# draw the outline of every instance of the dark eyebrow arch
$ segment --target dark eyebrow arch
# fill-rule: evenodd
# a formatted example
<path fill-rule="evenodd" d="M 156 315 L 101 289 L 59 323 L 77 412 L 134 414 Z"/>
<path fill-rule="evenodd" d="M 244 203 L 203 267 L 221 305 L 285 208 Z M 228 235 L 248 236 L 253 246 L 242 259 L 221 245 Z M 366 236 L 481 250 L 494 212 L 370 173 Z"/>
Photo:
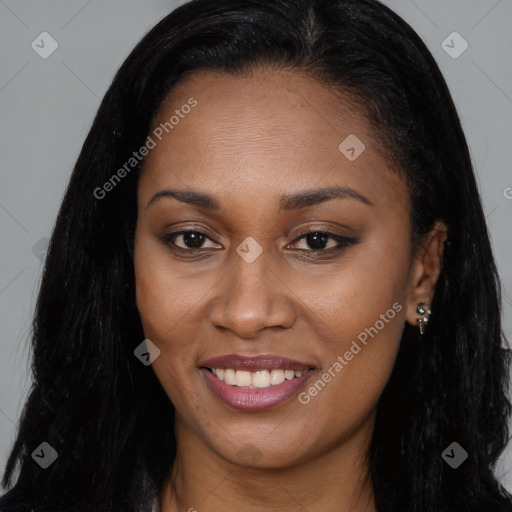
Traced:
<path fill-rule="evenodd" d="M 372 202 L 365 196 L 351 188 L 339 186 L 331 186 L 323 188 L 307 190 L 297 193 L 280 197 L 280 208 L 285 211 L 303 208 L 322 203 L 331 199 L 338 198 L 344 199 L 347 198 L 351 198 L 361 202 L 366 205 L 374 206 Z"/>
<path fill-rule="evenodd" d="M 154 202 L 163 197 L 172 197 L 182 202 L 198 206 L 205 209 L 212 210 L 220 210 L 220 202 L 211 196 L 197 191 L 185 190 L 165 189 L 155 193 L 148 203 L 146 209 L 150 207 Z"/>
<path fill-rule="evenodd" d="M 287 211 L 308 207 L 336 198 L 351 198 L 359 201 L 366 205 L 373 206 L 373 203 L 365 196 L 351 188 L 338 186 L 323 187 L 325 188 L 307 190 L 287 195 L 281 196 L 279 201 L 280 209 Z M 172 197 L 182 202 L 210 210 L 221 210 L 220 202 L 210 195 L 196 191 L 188 190 L 165 189 L 154 194 L 148 203 L 146 209 L 159 199 L 163 197 Z"/>

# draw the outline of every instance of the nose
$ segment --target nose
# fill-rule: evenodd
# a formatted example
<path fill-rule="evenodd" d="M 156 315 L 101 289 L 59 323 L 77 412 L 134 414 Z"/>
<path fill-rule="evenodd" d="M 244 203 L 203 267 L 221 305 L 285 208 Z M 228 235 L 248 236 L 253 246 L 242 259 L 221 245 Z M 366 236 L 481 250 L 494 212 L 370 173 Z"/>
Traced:
<path fill-rule="evenodd" d="M 210 309 L 210 321 L 216 327 L 230 330 L 240 338 L 249 339 L 257 337 L 262 330 L 271 327 L 289 328 L 295 324 L 296 312 L 293 302 L 293 291 L 288 288 L 282 277 L 270 268 L 269 259 L 264 251 L 262 255 L 250 264 L 240 258 L 235 262 L 234 267 L 219 284 L 221 285 Z"/>

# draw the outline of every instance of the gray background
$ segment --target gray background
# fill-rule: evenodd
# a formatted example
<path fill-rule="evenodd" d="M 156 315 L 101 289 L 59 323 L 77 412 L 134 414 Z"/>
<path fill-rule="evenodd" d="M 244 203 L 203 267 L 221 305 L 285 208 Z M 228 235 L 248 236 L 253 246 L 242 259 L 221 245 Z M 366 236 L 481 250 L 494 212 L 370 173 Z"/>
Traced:
<path fill-rule="evenodd" d="M 70 173 L 103 95 L 121 63 L 141 37 L 179 3 L 174 1 L 98 0 L 0 0 L 0 143 L 1 165 L 0 214 L 1 241 L 0 278 L 1 351 L 0 364 L 0 471 L 3 472 L 23 403 L 31 383 L 28 340 L 32 315 L 40 279 L 45 250 Z M 512 339 L 512 279 L 510 223 L 512 210 L 512 137 L 512 58 L 512 0 L 386 0 L 387 4 L 409 22 L 424 40 L 438 62 L 452 92 L 470 145 L 504 290 L 504 319 L 506 336 Z M 43 60 L 30 45 L 44 31 L 49 32 L 60 46 L 49 58 Z M 460 33 L 470 46 L 455 60 L 440 45 L 454 31 Z M 495 472 L 512 492 L 512 447 L 508 448 Z M 448 39 L 452 52 L 461 48 L 459 41 Z"/>

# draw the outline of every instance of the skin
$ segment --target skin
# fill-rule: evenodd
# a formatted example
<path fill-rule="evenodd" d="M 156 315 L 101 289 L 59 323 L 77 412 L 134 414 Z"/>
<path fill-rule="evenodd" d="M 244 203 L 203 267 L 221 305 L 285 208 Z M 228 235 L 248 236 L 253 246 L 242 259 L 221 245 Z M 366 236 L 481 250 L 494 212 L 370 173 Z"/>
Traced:
<path fill-rule="evenodd" d="M 406 186 L 400 175 L 384 157 L 369 124 L 360 109 L 311 78 L 292 72 L 260 70 L 248 77 L 235 77 L 204 71 L 194 73 L 173 90 L 162 105 L 154 125 L 167 120 L 193 96 L 199 103 L 148 154 L 139 184 L 135 255 L 137 302 L 145 334 L 162 352 L 151 366 L 176 409 L 177 459 L 160 496 L 163 512 L 188 511 L 338 511 L 375 512 L 372 487 L 367 475 L 366 457 L 374 425 L 376 405 L 393 368 L 405 321 L 417 326 L 417 303 L 432 301 L 447 227 L 439 221 L 411 255 L 410 204 Z M 372 326 L 396 303 L 403 307 L 325 387 L 304 406 L 295 396 L 277 407 L 263 412 L 243 412 L 230 408 L 210 391 L 199 368 L 201 362 L 215 356 L 234 353 L 249 356 L 271 353 L 307 363 L 316 370 L 302 392 L 325 373 L 365 328 Z M 280 196 L 335 185 L 350 188 L 367 198 L 371 205 L 350 197 L 336 198 L 293 210 L 279 210 Z M 356 243 L 330 255 L 314 254 L 311 239 L 300 237 L 302 231 L 315 230 L 358 239 Z M 148 204 L 155 194 L 165 189 L 195 190 L 215 197 L 221 209 L 214 211 L 164 196 Z M 184 229 L 206 231 L 202 255 L 192 256 L 190 241 L 179 235 L 173 242 L 183 248 L 180 253 L 158 237 Z M 355 161 L 349 161 L 337 147 L 350 134 L 355 134 L 367 147 Z M 248 264 L 235 250 L 249 236 L 263 248 L 260 257 Z M 250 462 L 239 455 L 244 446 L 254 455 Z M 337 240 L 328 237 L 323 252 L 337 245 Z"/>

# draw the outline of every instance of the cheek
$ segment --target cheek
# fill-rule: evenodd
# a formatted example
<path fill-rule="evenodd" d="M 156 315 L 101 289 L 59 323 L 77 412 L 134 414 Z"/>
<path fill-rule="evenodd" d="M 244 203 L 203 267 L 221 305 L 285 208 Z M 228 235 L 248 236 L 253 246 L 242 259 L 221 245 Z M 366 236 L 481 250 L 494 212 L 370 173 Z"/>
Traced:
<path fill-rule="evenodd" d="M 184 374 L 185 369 L 190 368 L 190 362 L 194 355 L 194 346 L 186 331 L 186 315 L 188 306 L 185 300 L 177 294 L 172 280 L 163 273 L 159 272 L 154 260 L 152 266 L 145 257 L 145 251 L 140 251 L 137 256 L 135 264 L 136 288 L 136 300 L 143 327 L 145 338 L 150 340 L 160 349 L 160 355 L 152 362 L 152 368 L 157 378 L 174 406 L 180 409 L 184 409 L 187 402 L 184 398 L 188 395 L 186 385 L 190 377 Z"/>
<path fill-rule="evenodd" d="M 189 307 L 189 302 L 194 299 L 186 297 L 189 289 L 180 287 L 179 278 L 173 270 L 169 255 L 165 247 L 155 237 L 148 228 L 143 225 L 137 228 L 135 238 L 134 266 L 136 289 L 136 301 L 146 335 L 152 335 L 158 339 L 162 339 L 164 333 L 170 331 L 186 314 Z"/>
<path fill-rule="evenodd" d="M 167 301 L 172 301 L 172 295 L 166 292 L 168 284 L 158 270 L 157 262 L 154 253 L 149 248 L 150 244 L 145 242 L 143 235 L 137 235 L 135 245 L 134 265 L 136 289 L 136 302 L 140 315 L 146 337 L 158 337 L 158 333 L 162 326 L 162 322 L 167 322 L 170 318 L 163 313 L 167 307 Z"/>
<path fill-rule="evenodd" d="M 176 362 L 183 357 L 186 350 L 190 345 L 187 333 L 187 315 L 193 307 L 195 296 L 191 294 L 190 287 L 181 288 L 180 279 L 169 269 L 169 258 L 161 248 L 159 242 L 152 240 L 150 236 L 143 233 L 137 233 L 135 241 L 134 265 L 136 289 L 136 303 L 140 315 L 145 336 L 158 346 L 161 351 L 161 356 L 154 362 L 155 371 L 164 359 L 169 359 Z"/>
<path fill-rule="evenodd" d="M 141 319 L 145 337 L 155 343 L 160 350 L 160 355 L 152 364 L 153 371 L 175 407 L 179 410 L 196 409 L 195 400 L 190 400 L 190 385 L 197 380 L 197 358 L 204 336 L 198 335 L 204 331 L 202 323 L 207 321 L 206 315 L 201 312 L 209 290 L 214 286 L 215 280 L 211 281 L 204 275 L 195 278 L 177 270 L 179 266 L 172 262 L 168 251 L 149 231 L 141 229 L 136 235 L 135 244 L 134 265 L 136 288 L 136 303 Z"/>
<path fill-rule="evenodd" d="M 374 407 L 390 376 L 399 347 L 404 326 L 407 283 L 410 260 L 410 249 L 406 237 L 395 237 L 393 243 L 388 243 L 385 238 L 372 240 L 358 247 L 342 266 L 327 279 L 320 281 L 309 290 L 310 304 L 315 309 L 317 326 L 327 326 L 320 331 L 323 348 L 322 368 L 317 378 L 324 382 L 313 381 L 302 397 L 302 403 L 317 401 L 317 415 L 326 417 L 332 415 L 342 421 L 350 417 L 362 417 Z M 319 401 L 316 395 L 324 395 Z"/>
<path fill-rule="evenodd" d="M 377 326 L 385 337 L 396 338 L 403 328 L 400 324 L 404 317 L 410 261 L 410 249 L 408 244 L 397 237 L 389 237 L 393 242 L 388 242 L 385 235 L 365 241 L 343 257 L 338 264 L 318 279 L 311 279 L 301 282 L 306 305 L 318 318 L 317 326 L 326 325 L 325 339 L 332 339 L 335 346 L 337 339 L 343 340 L 341 349 L 348 339 L 353 339 L 377 322 Z M 394 303 L 400 304 L 401 313 L 391 308 Z M 391 315 L 393 321 L 386 322 Z"/>

